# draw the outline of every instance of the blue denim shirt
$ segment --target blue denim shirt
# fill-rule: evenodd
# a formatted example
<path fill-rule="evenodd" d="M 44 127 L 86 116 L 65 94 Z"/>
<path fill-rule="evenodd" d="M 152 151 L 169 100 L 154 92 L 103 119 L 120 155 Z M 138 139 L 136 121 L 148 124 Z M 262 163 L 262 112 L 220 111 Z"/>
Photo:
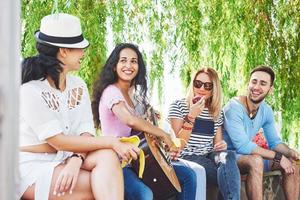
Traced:
<path fill-rule="evenodd" d="M 232 98 L 227 104 L 224 108 L 224 117 L 223 136 L 228 145 L 228 149 L 232 150 L 236 150 L 240 154 L 250 154 L 258 146 L 251 140 L 259 130 L 261 128 L 263 128 L 264 134 L 270 149 L 272 149 L 282 142 L 275 128 L 274 114 L 270 106 L 263 102 L 261 104 L 254 119 L 250 119 L 246 109 L 236 98 Z"/>

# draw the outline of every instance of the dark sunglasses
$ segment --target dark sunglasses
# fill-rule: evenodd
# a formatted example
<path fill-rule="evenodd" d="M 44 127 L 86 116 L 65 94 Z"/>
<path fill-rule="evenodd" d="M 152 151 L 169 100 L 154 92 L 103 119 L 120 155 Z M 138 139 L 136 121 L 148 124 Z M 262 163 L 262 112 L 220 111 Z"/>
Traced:
<path fill-rule="evenodd" d="M 208 91 L 212 90 L 213 88 L 213 83 L 209 82 L 203 82 L 199 80 L 195 80 L 194 79 L 193 84 L 194 87 L 200 89 L 204 84 L 204 89 Z"/>

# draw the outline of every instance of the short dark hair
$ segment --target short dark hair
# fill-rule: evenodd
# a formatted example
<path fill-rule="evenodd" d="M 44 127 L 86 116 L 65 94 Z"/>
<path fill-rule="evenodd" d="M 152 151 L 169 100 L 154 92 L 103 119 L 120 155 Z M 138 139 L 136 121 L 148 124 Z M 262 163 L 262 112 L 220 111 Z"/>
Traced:
<path fill-rule="evenodd" d="M 250 75 L 251 77 L 253 73 L 259 71 L 265 72 L 266 73 L 270 75 L 271 81 L 271 86 L 273 85 L 275 78 L 275 74 L 273 70 L 270 66 L 262 65 L 260 65 L 256 67 L 251 71 Z"/>

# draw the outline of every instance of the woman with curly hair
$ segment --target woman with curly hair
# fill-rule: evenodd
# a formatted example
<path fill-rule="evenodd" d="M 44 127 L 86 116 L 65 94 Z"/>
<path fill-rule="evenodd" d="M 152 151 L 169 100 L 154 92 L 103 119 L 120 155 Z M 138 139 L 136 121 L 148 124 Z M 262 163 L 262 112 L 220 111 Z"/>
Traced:
<path fill-rule="evenodd" d="M 146 132 L 164 141 L 167 146 L 172 147 L 173 143 L 169 134 L 142 118 L 145 113 L 147 101 L 146 97 L 147 91 L 146 68 L 141 54 L 137 46 L 129 43 L 124 43 L 116 46 L 109 57 L 100 74 L 98 82 L 94 84 L 92 107 L 94 116 L 94 120 L 97 126 L 101 125 L 102 134 L 117 137 L 127 137 L 131 135 L 133 130 Z M 149 187 L 138 178 L 130 165 L 123 169 L 125 184 L 125 199 L 152 200 L 155 195 Z M 173 165 L 183 191 L 178 195 L 178 199 L 195 200 L 196 178 L 194 171 L 187 167 L 179 163 L 174 163 Z"/>

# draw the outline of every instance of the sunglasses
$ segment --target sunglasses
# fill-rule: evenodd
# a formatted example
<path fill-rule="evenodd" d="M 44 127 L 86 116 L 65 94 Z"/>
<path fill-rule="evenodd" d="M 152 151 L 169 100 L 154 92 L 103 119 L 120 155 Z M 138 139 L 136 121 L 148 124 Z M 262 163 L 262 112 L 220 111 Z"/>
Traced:
<path fill-rule="evenodd" d="M 204 89 L 208 91 L 212 90 L 213 88 L 213 83 L 209 82 L 203 82 L 199 80 L 195 80 L 194 79 L 193 84 L 194 87 L 200 89 L 204 84 Z"/>

